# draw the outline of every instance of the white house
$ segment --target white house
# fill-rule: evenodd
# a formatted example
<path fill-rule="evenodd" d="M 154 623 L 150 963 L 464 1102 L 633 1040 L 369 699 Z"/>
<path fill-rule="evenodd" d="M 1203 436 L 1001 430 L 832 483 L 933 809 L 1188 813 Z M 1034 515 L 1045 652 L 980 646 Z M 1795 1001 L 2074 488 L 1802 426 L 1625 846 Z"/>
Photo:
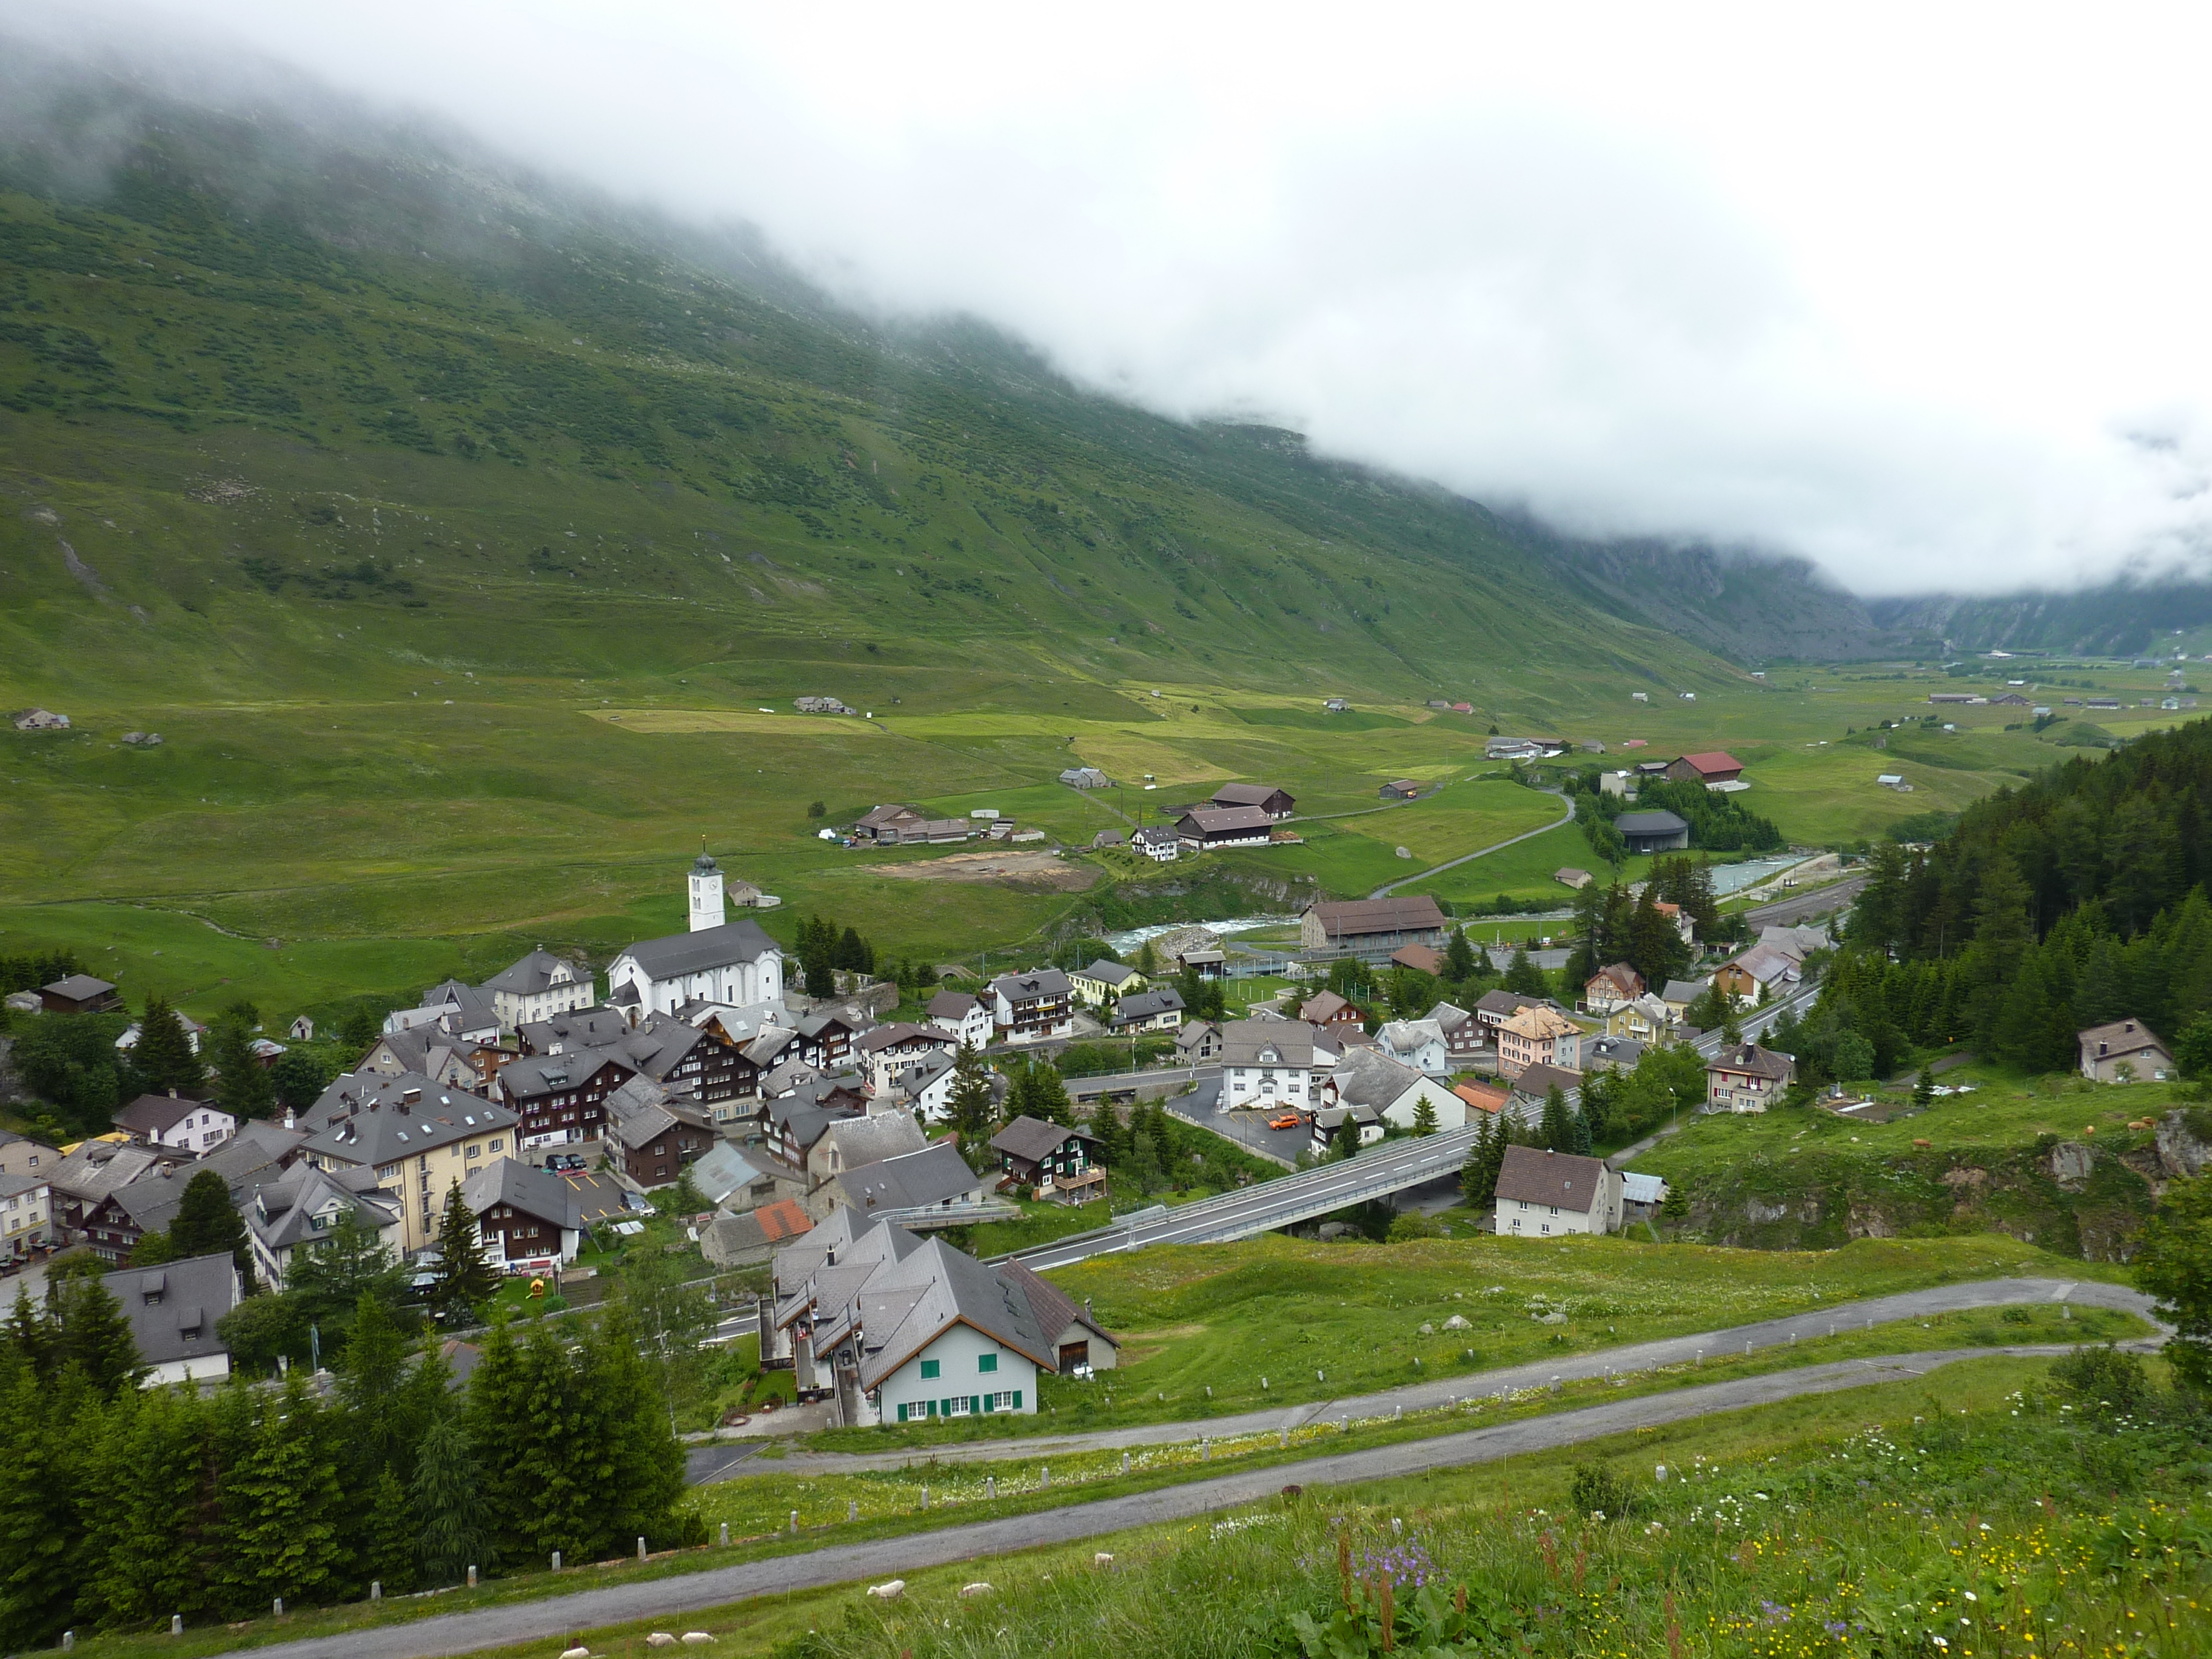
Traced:
<path fill-rule="evenodd" d="M 31 1252 L 52 1243 L 51 1188 L 43 1176 L 0 1173 L 0 1265 L 12 1265 L 26 1259 Z"/>
<path fill-rule="evenodd" d="M 1623 1214 L 1624 1187 L 1622 1176 L 1601 1159 L 1514 1145 L 1506 1149 L 1497 1186 L 1496 1231 L 1500 1236 L 1533 1237 L 1612 1232 L 1619 1227 Z"/>
<path fill-rule="evenodd" d="M 1377 1032 L 1377 1042 L 1383 1053 L 1401 1064 L 1431 1077 L 1447 1077 L 1453 1070 L 1448 1042 L 1439 1023 L 1427 1019 L 1392 1021 L 1382 1025 Z"/>
<path fill-rule="evenodd" d="M 1341 1054 L 1335 1041 L 1318 1028 L 1301 1022 L 1276 1019 L 1247 1019 L 1225 1023 L 1220 1028 L 1223 1080 L 1219 1109 L 1295 1107 L 1310 1114 L 1334 1103 L 1330 1079 Z"/>
<path fill-rule="evenodd" d="M 979 998 L 960 991 L 941 990 L 931 998 L 926 1010 L 930 1024 L 952 1035 L 956 1045 L 981 1049 L 989 1042 L 994 1029 L 991 1008 Z"/>
<path fill-rule="evenodd" d="M 690 928 L 687 933 L 632 944 L 618 954 L 608 969 L 609 1002 L 635 1021 L 653 1013 L 672 1014 L 688 1003 L 704 1002 L 738 1006 L 781 1000 L 784 981 L 781 948 L 752 921 L 724 921 L 722 876 L 712 860 L 702 854 L 690 872 Z"/>
<path fill-rule="evenodd" d="M 1030 974 L 1001 975 L 988 987 L 994 1025 L 1006 1042 L 1020 1044 L 1068 1036 L 1073 1031 L 1073 992 L 1067 975 L 1055 969 L 1044 969 Z"/>
<path fill-rule="evenodd" d="M 491 995 L 495 1014 L 501 1027 L 512 1030 L 525 1024 L 541 1022 L 561 1013 L 588 1008 L 596 1001 L 595 976 L 540 948 L 535 950 L 485 982 L 482 988 Z"/>
<path fill-rule="evenodd" d="M 1435 1127 L 1440 1131 L 1464 1127 L 1468 1103 L 1452 1090 L 1448 1080 L 1427 1075 L 1381 1051 L 1358 1047 L 1347 1048 L 1332 1073 L 1333 1085 L 1339 1105 L 1361 1105 L 1373 1109 L 1378 1121 L 1409 1130 L 1413 1127 L 1421 1101 L 1428 1100 L 1435 1114 Z"/>
<path fill-rule="evenodd" d="M 382 1179 L 372 1167 L 317 1168 L 302 1163 L 254 1192 L 241 1211 L 258 1277 L 277 1291 L 284 1289 L 295 1259 L 303 1250 L 311 1252 L 333 1234 L 349 1215 L 354 1216 L 379 1243 L 397 1255 L 404 1237 L 403 1200 L 379 1188 Z"/>
<path fill-rule="evenodd" d="M 217 1107 L 172 1095 L 143 1095 L 114 1114 L 112 1121 L 137 1144 L 203 1155 L 230 1138 L 236 1127 L 234 1118 Z"/>
<path fill-rule="evenodd" d="M 218 1322 L 241 1300 L 240 1276 L 228 1251 L 103 1275 L 102 1284 L 126 1318 L 143 1370 L 142 1387 L 218 1379 L 230 1374 L 230 1356 L 217 1334 Z"/>

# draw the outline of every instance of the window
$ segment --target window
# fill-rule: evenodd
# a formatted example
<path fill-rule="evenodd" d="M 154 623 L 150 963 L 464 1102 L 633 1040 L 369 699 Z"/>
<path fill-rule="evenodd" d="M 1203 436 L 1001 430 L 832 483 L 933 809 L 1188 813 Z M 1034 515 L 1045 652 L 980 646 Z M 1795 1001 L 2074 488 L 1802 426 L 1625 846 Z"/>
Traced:
<path fill-rule="evenodd" d="M 921 1362 L 921 1376 L 923 1380 L 936 1380 L 939 1375 L 939 1362 L 933 1359 L 925 1359 Z"/>
<path fill-rule="evenodd" d="M 466 1147 L 466 1156 L 472 1158 L 482 1156 L 483 1148 L 477 1145 L 471 1145 Z"/>
<path fill-rule="evenodd" d="M 503 1149 L 503 1138 L 495 1138 L 489 1142 L 489 1151 L 494 1153 L 500 1153 Z"/>
<path fill-rule="evenodd" d="M 995 1353 L 986 1353 L 978 1357 L 977 1368 L 979 1374 L 988 1374 L 995 1373 L 997 1370 L 999 1356 Z"/>

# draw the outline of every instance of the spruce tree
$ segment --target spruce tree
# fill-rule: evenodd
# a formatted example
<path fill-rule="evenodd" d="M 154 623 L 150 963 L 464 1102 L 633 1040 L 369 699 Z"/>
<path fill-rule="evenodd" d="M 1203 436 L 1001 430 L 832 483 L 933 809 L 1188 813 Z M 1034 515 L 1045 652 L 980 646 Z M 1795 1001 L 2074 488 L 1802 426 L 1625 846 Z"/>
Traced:
<path fill-rule="evenodd" d="M 1412 1133 L 1418 1137 L 1424 1137 L 1436 1133 L 1438 1120 L 1437 1107 L 1425 1089 L 1417 1103 L 1412 1120 Z"/>
<path fill-rule="evenodd" d="M 402 1461 L 410 1431 L 418 1427 L 398 1408 L 410 1345 L 381 1300 L 372 1294 L 360 1297 L 342 1359 L 338 1363 L 337 1395 L 343 1413 L 350 1468 L 356 1480 L 365 1484 L 375 1470 Z"/>
<path fill-rule="evenodd" d="M 1924 1109 L 1932 1103 L 1934 1097 L 1935 1080 L 1931 1066 L 1924 1062 L 1917 1077 L 1911 1098 L 1916 1107 Z"/>
<path fill-rule="evenodd" d="M 994 1103 L 989 1069 L 980 1052 L 963 1042 L 954 1061 L 954 1079 L 948 1099 L 948 1110 L 965 1151 L 988 1142 Z"/>
<path fill-rule="evenodd" d="M 1035 1062 L 1030 1075 L 1031 1088 L 1027 1109 L 1031 1115 L 1064 1127 L 1074 1127 L 1075 1119 L 1073 1105 L 1064 1080 L 1056 1065 L 1041 1059 Z"/>
<path fill-rule="evenodd" d="M 464 1199 L 458 1176 L 451 1181 L 441 1217 L 433 1272 L 435 1282 L 429 1293 L 434 1305 L 447 1317 L 465 1317 L 498 1287 L 498 1275 L 487 1261 L 476 1218 Z"/>
<path fill-rule="evenodd" d="M 64 1373 L 73 1367 L 94 1392 L 108 1400 L 135 1386 L 143 1366 L 127 1320 L 119 1304 L 97 1278 L 77 1275 L 54 1292 L 59 1332 L 54 1352 L 58 1369 Z"/>
<path fill-rule="evenodd" d="M 1586 1102 L 1583 1106 L 1571 1111 L 1570 1121 L 1571 1130 L 1569 1150 L 1579 1156 L 1588 1157 L 1593 1153 L 1594 1136 Z"/>
<path fill-rule="evenodd" d="M 1504 988 L 1517 994 L 1540 998 L 1549 996 L 1551 988 L 1542 970 L 1534 965 L 1523 945 L 1516 948 L 1510 962 L 1504 978 Z"/>
<path fill-rule="evenodd" d="M 167 1232 L 175 1259 L 182 1260 L 222 1252 L 230 1254 L 240 1272 L 251 1280 L 253 1263 L 246 1224 L 232 1201 L 227 1183 L 216 1171 L 203 1169 L 187 1182 Z"/>
<path fill-rule="evenodd" d="M 301 1605 L 336 1599 L 342 1567 L 341 1530 L 350 1499 L 339 1475 L 337 1451 L 325 1411 L 307 1388 L 305 1373 L 295 1370 L 279 1395 L 264 1394 L 255 1403 L 247 1443 L 219 1478 L 218 1489 L 224 1521 L 226 1554 L 224 1583 L 235 1610 L 258 1612 L 278 1595 Z"/>
<path fill-rule="evenodd" d="M 489 1492 L 472 1448 L 471 1437 L 458 1417 L 448 1413 L 434 1419 L 418 1446 L 416 1474 L 410 1495 L 421 1583 L 432 1588 L 462 1583 L 470 1565 L 489 1565 L 493 1559 L 492 1503 L 512 1495 L 507 1491 Z"/>
<path fill-rule="evenodd" d="M 1556 1083 L 1547 1091 L 1538 1132 L 1539 1144 L 1554 1152 L 1571 1151 L 1572 1130 L 1570 1113 L 1561 1088 Z"/>
<path fill-rule="evenodd" d="M 1355 1117 L 1347 1109 L 1331 1140 L 1332 1153 L 1337 1158 L 1346 1160 L 1356 1158 L 1360 1149 L 1359 1126 Z"/>
<path fill-rule="evenodd" d="M 222 1461 L 216 1432 L 216 1404 L 187 1389 L 158 1389 L 125 1395 L 106 1414 L 94 1443 L 81 1510 L 92 1523 L 85 1555 L 93 1565 L 82 1588 L 76 1609 L 80 1619 L 109 1626 L 143 1625 L 180 1613 L 190 1621 L 224 1611 L 220 1591 L 224 1540 L 216 1477 Z M 219 1400 L 234 1413 L 251 1407 L 246 1390 L 225 1389 Z"/>
<path fill-rule="evenodd" d="M 69 1621 L 82 1569 L 77 1462 L 87 1432 L 96 1437 L 96 1424 L 61 1417 L 56 1411 L 57 1397 L 27 1362 L 17 1358 L 0 1371 L 0 1650 L 16 1651 L 50 1644 Z"/>
<path fill-rule="evenodd" d="M 1455 984 L 1463 983 L 1474 976 L 1477 971 L 1475 954 L 1467 938 L 1464 928 L 1453 928 L 1449 937 L 1445 956 L 1446 977 Z"/>
<path fill-rule="evenodd" d="M 139 1037 L 131 1054 L 131 1083 L 142 1092 L 158 1093 L 173 1091 L 180 1097 L 198 1099 L 204 1085 L 204 1070 L 183 1024 L 164 999 L 150 997 L 140 1021 Z"/>
<path fill-rule="evenodd" d="M 0 1326 L 0 1371 L 20 1363 L 42 1382 L 51 1382 L 58 1366 L 57 1353 L 58 1334 L 49 1313 L 36 1307 L 30 1299 L 27 1285 L 19 1279 L 13 1307 L 4 1326 Z"/>
<path fill-rule="evenodd" d="M 380 1583 L 386 1593 L 405 1592 L 414 1588 L 417 1572 L 417 1522 L 410 1495 L 389 1462 L 378 1468 L 362 1530 L 367 1577 Z"/>
<path fill-rule="evenodd" d="M 574 1358 L 542 1321 L 532 1327 L 517 1349 L 522 1409 L 519 1419 L 509 1425 L 516 1455 L 530 1472 L 518 1529 L 530 1559 L 541 1559 L 556 1548 L 580 1559 L 593 1559 L 604 1537 L 602 1502 L 611 1468 L 606 1447 L 594 1443 L 599 1428 Z"/>
<path fill-rule="evenodd" d="M 218 1023 L 214 1031 L 213 1058 L 217 1074 L 215 1098 L 219 1105 L 240 1122 L 270 1117 L 274 1109 L 275 1097 L 272 1079 L 253 1052 L 252 1032 L 241 1019 L 227 1018 Z"/>
<path fill-rule="evenodd" d="M 597 1455 L 604 1460 L 596 1518 L 604 1533 L 588 1540 L 595 1551 L 642 1535 L 664 1547 L 678 1543 L 676 1512 L 684 1492 L 684 1455 L 665 1413 L 626 1307 L 617 1304 L 575 1352 Z"/>

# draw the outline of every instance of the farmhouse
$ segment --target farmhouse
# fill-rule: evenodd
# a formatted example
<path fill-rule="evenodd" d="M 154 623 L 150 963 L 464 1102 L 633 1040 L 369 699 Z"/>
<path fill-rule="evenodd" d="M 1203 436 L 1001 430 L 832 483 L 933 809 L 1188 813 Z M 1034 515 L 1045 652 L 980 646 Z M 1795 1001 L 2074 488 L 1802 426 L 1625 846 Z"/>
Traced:
<path fill-rule="evenodd" d="M 2175 1074 L 2173 1058 L 2166 1046 L 2139 1021 L 2129 1019 L 2088 1029 L 2078 1033 L 2081 1075 L 2094 1081 L 2165 1080 Z"/>
<path fill-rule="evenodd" d="M 1447 964 L 1443 953 L 1434 947 L 1425 944 L 1414 944 L 1401 947 L 1389 957 L 1391 964 L 1433 976 L 1441 976 Z"/>
<path fill-rule="evenodd" d="M 1663 775 L 1671 780 L 1699 782 L 1708 786 L 1740 781 L 1743 763 L 1724 751 L 1705 751 L 1682 756 L 1668 765 Z"/>
<path fill-rule="evenodd" d="M 906 839 L 926 840 L 921 827 L 927 821 L 920 811 L 908 805 L 897 804 L 876 806 L 855 822 L 852 830 L 855 838 L 887 845 L 898 844 Z"/>
<path fill-rule="evenodd" d="M 1212 797 L 1212 805 L 1220 807 L 1256 807 L 1267 813 L 1271 819 L 1279 822 L 1291 818 L 1294 810 L 1294 798 L 1286 792 L 1274 786 L 1253 783 L 1230 783 L 1218 789 Z"/>
<path fill-rule="evenodd" d="M 1105 774 L 1097 768 L 1085 766 L 1064 769 L 1059 775 L 1059 782 L 1078 789 L 1087 790 L 1110 787 L 1110 781 Z"/>
<path fill-rule="evenodd" d="M 1589 885 L 1594 879 L 1591 872 L 1577 867 L 1568 866 L 1555 871 L 1553 880 L 1577 890 Z"/>
<path fill-rule="evenodd" d="M 1185 812 L 1176 826 L 1181 845 L 1192 851 L 1267 844 L 1271 837 L 1273 821 L 1262 807 L 1241 805 L 1230 807 L 1195 806 Z"/>
<path fill-rule="evenodd" d="M 1416 781 L 1399 778 L 1380 786 L 1378 796 L 1385 801 L 1409 801 L 1419 798 L 1423 787 Z"/>
<path fill-rule="evenodd" d="M 985 1180 L 970 1170 L 950 1137 L 915 1150 L 851 1167 L 828 1180 L 808 1200 L 809 1212 L 825 1217 L 841 1205 L 862 1214 L 888 1215 L 908 1229 L 969 1224 L 1006 1213 L 1007 1206 L 986 1206 Z"/>
<path fill-rule="evenodd" d="M 1139 828 L 1132 836 L 1131 843 L 1137 851 L 1157 862 L 1176 862 L 1180 854 L 1181 838 L 1176 830 L 1171 826 L 1152 825 Z"/>
<path fill-rule="evenodd" d="M 1753 1042 L 1723 1048 L 1706 1066 L 1707 1096 L 1704 1111 L 1759 1115 L 1777 1101 L 1795 1077 L 1792 1056 L 1765 1048 Z"/>
<path fill-rule="evenodd" d="M 1622 1177 L 1601 1159 L 1516 1146 L 1507 1147 L 1497 1185 L 1496 1232 L 1504 1237 L 1537 1237 L 1609 1233 L 1620 1226 L 1625 1200 Z"/>
<path fill-rule="evenodd" d="M 1642 976 L 1630 963 L 1620 962 L 1600 968 L 1584 984 L 1584 1007 L 1591 1014 L 1606 1014 L 1634 1000 L 1644 994 L 1645 983 Z"/>
<path fill-rule="evenodd" d="M 1444 944 L 1445 918 L 1433 896 L 1421 895 L 1376 900 L 1321 901 L 1309 907 L 1301 917 L 1301 944 L 1307 951 L 1341 950 L 1382 959 L 1408 943 L 1440 946 Z"/>

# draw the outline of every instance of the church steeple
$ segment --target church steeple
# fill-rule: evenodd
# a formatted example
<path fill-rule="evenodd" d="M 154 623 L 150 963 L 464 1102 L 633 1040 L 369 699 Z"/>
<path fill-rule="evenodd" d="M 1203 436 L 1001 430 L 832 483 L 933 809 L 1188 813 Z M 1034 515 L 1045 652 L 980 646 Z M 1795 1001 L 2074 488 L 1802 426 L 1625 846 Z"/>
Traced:
<path fill-rule="evenodd" d="M 726 925 L 724 878 L 714 860 L 703 850 L 689 874 L 689 927 L 694 933 Z"/>

